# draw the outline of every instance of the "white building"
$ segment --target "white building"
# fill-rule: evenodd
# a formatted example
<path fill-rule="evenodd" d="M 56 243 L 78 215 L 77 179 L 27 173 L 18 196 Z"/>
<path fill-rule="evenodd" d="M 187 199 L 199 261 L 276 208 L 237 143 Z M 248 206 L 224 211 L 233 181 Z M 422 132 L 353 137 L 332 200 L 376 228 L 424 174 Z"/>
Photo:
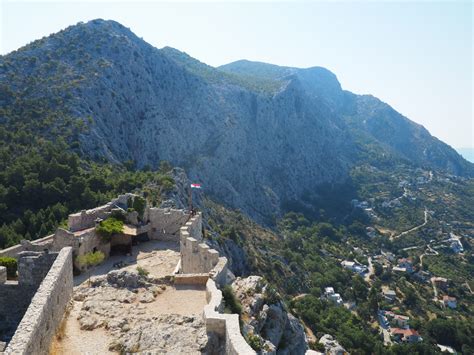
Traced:
<path fill-rule="evenodd" d="M 326 287 L 325 290 L 325 294 L 324 294 L 326 298 L 327 299 L 338 305 L 342 305 L 343 303 L 342 297 L 341 297 L 339 293 L 335 293 L 334 288 L 332 287 Z"/>

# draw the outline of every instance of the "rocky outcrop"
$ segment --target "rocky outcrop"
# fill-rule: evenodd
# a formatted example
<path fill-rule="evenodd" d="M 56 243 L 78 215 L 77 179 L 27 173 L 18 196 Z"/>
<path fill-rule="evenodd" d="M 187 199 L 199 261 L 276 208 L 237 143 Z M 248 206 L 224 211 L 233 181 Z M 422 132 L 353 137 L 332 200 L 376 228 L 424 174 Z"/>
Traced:
<path fill-rule="evenodd" d="M 262 277 L 256 276 L 250 276 L 246 278 L 237 278 L 232 285 L 233 292 L 242 305 L 243 313 L 241 317 L 244 321 L 243 332 L 248 338 L 253 338 L 255 342 L 260 344 L 261 349 L 260 354 L 304 354 L 308 348 L 305 332 L 303 327 L 299 320 L 286 310 L 285 306 L 279 298 L 275 291 L 266 283 Z"/>
<path fill-rule="evenodd" d="M 84 284 L 75 290 L 73 299 L 80 309 L 77 318 L 81 331 L 92 331 L 98 328 L 105 328 L 110 339 L 109 350 L 124 353 L 165 353 L 199 354 L 205 353 L 207 342 L 206 328 L 201 315 L 189 316 L 177 314 L 151 314 L 148 307 L 153 307 L 152 303 L 159 302 L 158 295 L 165 291 L 167 287 L 167 279 L 154 279 L 141 276 L 136 273 L 122 270 L 114 270 L 103 276 L 92 279 L 91 288 Z"/>

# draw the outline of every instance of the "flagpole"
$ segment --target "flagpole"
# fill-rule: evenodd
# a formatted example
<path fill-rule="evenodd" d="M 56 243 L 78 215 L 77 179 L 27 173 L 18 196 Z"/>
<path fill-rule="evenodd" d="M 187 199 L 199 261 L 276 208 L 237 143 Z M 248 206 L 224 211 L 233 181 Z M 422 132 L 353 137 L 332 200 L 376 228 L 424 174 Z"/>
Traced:
<path fill-rule="evenodd" d="M 190 185 L 189 192 L 189 204 L 190 212 L 192 215 L 193 211 L 192 196 L 192 190 L 193 190 L 191 186 Z"/>

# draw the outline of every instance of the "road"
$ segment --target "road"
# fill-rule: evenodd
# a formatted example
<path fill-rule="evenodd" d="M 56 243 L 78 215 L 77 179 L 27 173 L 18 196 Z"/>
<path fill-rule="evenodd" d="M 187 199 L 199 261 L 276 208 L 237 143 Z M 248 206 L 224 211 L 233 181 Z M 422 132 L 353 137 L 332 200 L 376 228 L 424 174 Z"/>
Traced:
<path fill-rule="evenodd" d="M 388 345 L 392 344 L 392 340 L 391 339 L 388 325 L 386 321 L 384 318 L 382 311 L 379 310 L 378 312 L 378 316 L 379 328 L 381 329 L 383 336 L 384 341 L 384 345 Z"/>
<path fill-rule="evenodd" d="M 427 246 L 428 251 L 426 251 L 421 255 L 420 256 L 420 267 L 423 268 L 423 259 L 425 255 L 438 255 L 439 253 L 439 252 L 433 249 L 429 243 Z"/>
<path fill-rule="evenodd" d="M 438 293 L 436 285 L 432 277 L 431 281 L 433 289 L 434 296 L 433 299 L 436 303 L 438 300 Z"/>
<path fill-rule="evenodd" d="M 410 233 L 419 229 L 426 225 L 428 221 L 428 211 L 426 207 L 425 206 L 424 215 L 424 222 L 421 224 L 410 229 L 399 234 L 400 235 L 393 236 L 390 238 L 391 240 L 396 239 Z"/>
<path fill-rule="evenodd" d="M 368 262 L 369 266 L 368 267 L 368 271 L 365 275 L 364 277 L 365 281 L 371 284 L 372 282 L 371 278 L 370 278 L 374 273 L 375 271 L 372 262 L 372 257 L 368 257 Z"/>

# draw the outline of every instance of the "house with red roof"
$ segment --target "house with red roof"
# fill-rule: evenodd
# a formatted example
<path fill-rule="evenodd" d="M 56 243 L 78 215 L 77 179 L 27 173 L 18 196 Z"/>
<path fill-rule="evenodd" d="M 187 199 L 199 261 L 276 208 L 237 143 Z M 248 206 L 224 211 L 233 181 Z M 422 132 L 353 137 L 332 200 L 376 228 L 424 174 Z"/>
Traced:
<path fill-rule="evenodd" d="M 422 341 L 422 339 L 417 331 L 413 329 L 392 328 L 390 331 L 392 337 L 395 341 L 399 341 L 412 343 Z"/>

